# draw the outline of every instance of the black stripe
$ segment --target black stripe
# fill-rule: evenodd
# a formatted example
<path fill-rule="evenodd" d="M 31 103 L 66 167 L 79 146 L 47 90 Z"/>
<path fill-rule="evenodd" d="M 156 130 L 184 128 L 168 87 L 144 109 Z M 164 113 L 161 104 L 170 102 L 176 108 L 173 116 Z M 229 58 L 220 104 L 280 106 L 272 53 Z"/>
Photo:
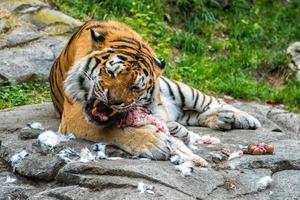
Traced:
<path fill-rule="evenodd" d="M 60 66 L 56 65 L 58 64 L 56 63 L 53 69 L 53 74 L 51 74 L 51 76 L 53 84 L 54 90 L 57 89 L 58 93 L 59 91 L 60 96 L 59 96 L 62 100 L 63 103 L 63 95 L 61 91 L 57 82 L 57 76 L 56 71 L 57 73 L 57 66 L 59 69 L 60 74 L 62 73 L 60 69 Z M 61 77 L 62 79 L 62 74 Z M 61 102 L 60 100 L 59 103 Z"/>
<path fill-rule="evenodd" d="M 188 129 L 185 134 L 185 135 L 182 136 L 182 138 L 184 138 L 188 137 L 189 133 Z"/>
<path fill-rule="evenodd" d="M 51 85 L 50 83 L 51 89 L 51 94 L 50 92 L 52 99 L 53 103 L 55 107 L 60 114 L 61 116 L 63 108 L 63 107 L 55 94 L 55 88 L 57 88 L 56 83 L 56 81 L 54 73 L 56 72 L 54 72 L 56 65 L 57 67 L 56 63 L 58 62 L 55 62 L 53 67 L 52 68 L 50 75 L 51 76 L 50 79 Z M 58 107 L 59 105 L 59 109 Z"/>
<path fill-rule="evenodd" d="M 87 74 L 89 67 L 90 63 L 92 58 L 89 58 L 84 68 L 84 72 L 86 72 Z"/>
<path fill-rule="evenodd" d="M 117 50 L 122 49 L 130 49 L 135 51 L 138 52 L 138 50 L 137 49 L 130 46 L 124 45 L 111 45 L 110 48 L 117 49 Z"/>
<path fill-rule="evenodd" d="M 96 59 L 95 57 L 96 63 L 92 69 L 91 71 L 91 75 L 92 75 L 94 71 L 97 67 L 101 61 L 97 58 Z"/>
<path fill-rule="evenodd" d="M 60 108 L 58 110 L 61 114 L 62 110 L 62 106 L 58 100 L 58 98 L 56 96 L 54 92 L 51 92 L 51 96 L 54 101 L 53 102 L 53 103 L 57 109 L 57 105 L 56 107 L 57 104 Z M 53 88 L 51 89 L 53 90 Z"/>
<path fill-rule="evenodd" d="M 199 94 L 198 90 L 196 93 L 196 98 L 194 102 L 193 109 L 195 109 L 197 104 L 198 104 Z"/>
<path fill-rule="evenodd" d="M 192 93 L 192 101 L 194 99 L 195 93 L 194 95 L 194 90 L 191 86 L 190 89 Z"/>
<path fill-rule="evenodd" d="M 150 67 L 149 63 L 148 63 L 143 59 L 142 59 L 137 62 L 141 62 L 145 67 L 150 69 Z"/>
<path fill-rule="evenodd" d="M 174 84 L 175 82 L 175 86 L 176 84 L 180 97 L 181 101 L 181 105 L 183 109 L 185 106 L 185 98 L 183 93 L 178 83 L 173 81 Z"/>
<path fill-rule="evenodd" d="M 173 132 L 173 134 L 170 132 L 172 136 L 173 135 L 177 135 L 175 134 L 179 133 L 182 128 L 182 127 L 177 125 L 176 129 L 174 130 L 179 129 L 175 132 Z"/>
<path fill-rule="evenodd" d="M 204 112 L 198 112 L 196 118 L 198 121 L 198 117 Z"/>
<path fill-rule="evenodd" d="M 131 38 L 126 38 L 122 39 L 119 39 L 111 40 L 110 43 L 119 42 L 129 43 L 135 45 L 137 45 L 137 41 Z"/>
<path fill-rule="evenodd" d="M 201 109 L 204 103 L 206 98 L 205 95 L 201 94 L 203 95 L 203 98 L 200 108 Z"/>
<path fill-rule="evenodd" d="M 203 112 L 205 112 L 209 107 L 209 106 L 212 102 L 212 98 L 213 97 L 209 96 L 210 99 L 207 105 L 204 107 Z"/>
<path fill-rule="evenodd" d="M 166 84 L 168 88 L 170 96 L 171 95 L 173 99 L 174 101 L 175 99 L 175 97 L 171 87 L 167 81 L 162 77 L 161 78 Z"/>
<path fill-rule="evenodd" d="M 188 112 L 188 116 L 186 120 L 186 124 L 189 126 L 190 126 L 189 122 L 190 118 L 190 112 Z"/>
<path fill-rule="evenodd" d="M 121 39 L 116 39 L 109 42 L 113 43 L 116 42 L 120 42 L 129 43 L 135 45 L 139 45 L 139 48 L 141 48 L 141 47 L 145 49 L 146 51 L 147 49 L 147 53 L 150 54 L 151 54 L 151 52 L 149 48 L 143 44 L 142 44 L 133 38 L 123 38 Z"/>
<path fill-rule="evenodd" d="M 57 89 L 60 94 L 60 95 L 63 100 L 63 96 L 65 96 L 62 94 L 65 94 L 61 91 L 59 86 L 56 80 L 55 79 L 56 87 Z M 63 81 L 63 78 L 61 68 L 62 67 L 58 66 L 61 78 Z M 56 77 L 58 76 L 54 76 L 52 77 Z"/>

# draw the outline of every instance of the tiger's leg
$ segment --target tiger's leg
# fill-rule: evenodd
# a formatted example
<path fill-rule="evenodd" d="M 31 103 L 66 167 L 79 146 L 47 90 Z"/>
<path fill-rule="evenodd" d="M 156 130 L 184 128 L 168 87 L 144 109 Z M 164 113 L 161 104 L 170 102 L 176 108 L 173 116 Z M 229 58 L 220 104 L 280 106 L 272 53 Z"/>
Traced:
<path fill-rule="evenodd" d="M 250 129 L 255 129 L 261 126 L 260 122 L 255 118 L 247 113 L 238 109 L 215 98 L 211 96 L 206 95 L 197 90 L 182 83 L 173 81 L 168 79 L 162 76 L 159 81 L 160 81 L 160 85 L 161 95 L 170 96 L 174 102 L 181 112 L 177 117 L 176 121 L 184 125 L 195 125 L 206 126 L 214 129 L 227 130 L 235 128 Z"/>
<path fill-rule="evenodd" d="M 170 122 L 168 122 L 167 125 L 169 131 L 171 135 L 182 140 L 185 144 L 189 145 L 189 144 L 194 142 L 196 139 L 197 138 L 201 137 L 191 131 L 190 131 L 182 125 L 177 122 L 173 121 Z"/>
<path fill-rule="evenodd" d="M 77 138 L 87 139 L 88 140 L 98 142 L 106 142 L 117 146 L 133 155 L 145 157 L 157 160 L 166 160 L 173 154 L 179 154 L 183 158 L 187 160 L 191 160 L 196 163 L 204 166 L 208 165 L 206 161 L 200 157 L 194 154 L 179 140 L 162 132 L 159 132 L 146 126 L 137 128 L 136 127 L 118 128 L 114 126 L 103 128 L 91 124 L 86 121 L 82 112 L 82 107 L 80 104 L 76 103 L 72 105 L 65 101 L 64 111 L 59 131 L 64 134 L 69 133 L 75 134 Z"/>
<path fill-rule="evenodd" d="M 221 103 L 218 107 L 209 109 L 205 112 L 189 111 L 183 111 L 181 116 L 179 117 L 178 122 L 184 125 L 189 125 L 193 126 L 197 125 L 210 127 L 210 128 L 219 130 L 242 129 L 256 129 L 262 126 L 261 125 L 260 122 L 254 117 L 243 111 L 239 110 L 232 106 L 224 103 L 224 104 Z"/>

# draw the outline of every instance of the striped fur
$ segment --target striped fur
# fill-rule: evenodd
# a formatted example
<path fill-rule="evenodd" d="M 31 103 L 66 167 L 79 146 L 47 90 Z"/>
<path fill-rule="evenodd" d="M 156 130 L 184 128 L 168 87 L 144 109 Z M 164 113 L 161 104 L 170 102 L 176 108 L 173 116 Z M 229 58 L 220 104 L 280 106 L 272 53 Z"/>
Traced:
<path fill-rule="evenodd" d="M 82 26 L 71 38 L 53 65 L 50 74 L 51 95 L 55 110 L 62 118 L 59 131 L 63 133 L 73 132 L 78 138 L 83 138 L 95 141 L 103 141 L 112 143 L 129 152 L 136 155 L 146 155 L 153 159 L 167 158 L 170 153 L 169 143 L 173 141 L 177 149 L 176 152 L 182 153 L 192 160 L 198 159 L 203 165 L 204 160 L 192 154 L 182 142 L 177 142 L 174 137 L 181 138 L 187 145 L 196 135 L 188 130 L 183 125 L 194 126 L 206 126 L 214 129 L 227 130 L 235 128 L 254 129 L 260 127 L 260 123 L 256 118 L 225 103 L 211 96 L 206 95 L 195 89 L 184 84 L 167 78 L 161 75 L 165 63 L 158 58 L 146 42 L 135 32 L 125 25 L 117 22 L 109 21 L 89 21 Z M 167 124 L 169 131 L 173 137 L 170 138 L 167 134 L 154 132 L 144 127 L 131 127 L 122 129 L 115 127 L 108 129 L 88 123 L 84 114 L 85 105 L 93 98 L 99 100 L 116 111 L 122 112 L 140 105 L 145 108 L 155 117 Z"/>

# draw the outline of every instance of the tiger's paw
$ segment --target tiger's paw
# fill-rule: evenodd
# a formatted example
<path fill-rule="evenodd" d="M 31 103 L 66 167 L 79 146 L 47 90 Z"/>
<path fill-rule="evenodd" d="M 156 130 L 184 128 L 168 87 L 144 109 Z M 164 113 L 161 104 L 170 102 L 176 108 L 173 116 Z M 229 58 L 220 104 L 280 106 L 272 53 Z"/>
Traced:
<path fill-rule="evenodd" d="M 178 155 L 183 159 L 187 161 L 192 161 L 195 165 L 200 166 L 207 166 L 208 164 L 204 159 L 199 156 L 195 154 L 180 140 L 163 132 L 159 131 L 159 132 L 152 133 L 154 132 L 149 132 L 147 137 L 148 137 L 147 141 L 147 142 L 141 144 L 134 148 L 130 148 L 128 152 L 136 156 L 142 157 L 149 158 L 153 160 L 169 160 L 171 156 L 176 155 Z M 148 136 L 151 136 L 151 140 L 149 137 Z"/>
<path fill-rule="evenodd" d="M 170 144 L 171 154 L 180 156 L 183 160 L 187 161 L 191 161 L 197 166 L 207 167 L 208 165 L 207 161 L 201 157 L 195 154 L 180 140 L 176 138 L 172 137 L 171 139 L 170 137 Z"/>
<path fill-rule="evenodd" d="M 261 125 L 261 124 L 256 118 L 245 112 L 237 109 L 230 105 L 225 104 L 227 105 L 224 105 L 217 111 L 208 115 L 207 117 L 201 120 L 200 119 L 200 124 L 204 124 L 213 129 L 221 130 L 240 129 L 256 129 L 262 126 Z"/>

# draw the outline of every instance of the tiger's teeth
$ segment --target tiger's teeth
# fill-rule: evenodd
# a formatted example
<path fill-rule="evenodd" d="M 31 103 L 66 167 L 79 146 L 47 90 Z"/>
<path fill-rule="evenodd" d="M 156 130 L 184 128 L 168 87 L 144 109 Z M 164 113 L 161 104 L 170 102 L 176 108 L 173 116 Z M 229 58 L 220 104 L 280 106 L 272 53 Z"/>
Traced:
<path fill-rule="evenodd" d="M 97 108 L 95 107 L 93 108 L 91 113 L 93 114 L 91 115 L 97 115 Z"/>
<path fill-rule="evenodd" d="M 114 115 L 114 114 L 118 112 L 115 110 L 113 110 L 112 113 L 110 113 L 108 117 L 110 117 Z"/>
<path fill-rule="evenodd" d="M 100 100 L 98 99 L 96 99 L 93 105 L 93 107 L 96 107 L 100 102 Z"/>
<path fill-rule="evenodd" d="M 104 115 L 101 115 L 99 116 L 101 121 L 107 121 L 108 119 L 108 117 Z"/>

